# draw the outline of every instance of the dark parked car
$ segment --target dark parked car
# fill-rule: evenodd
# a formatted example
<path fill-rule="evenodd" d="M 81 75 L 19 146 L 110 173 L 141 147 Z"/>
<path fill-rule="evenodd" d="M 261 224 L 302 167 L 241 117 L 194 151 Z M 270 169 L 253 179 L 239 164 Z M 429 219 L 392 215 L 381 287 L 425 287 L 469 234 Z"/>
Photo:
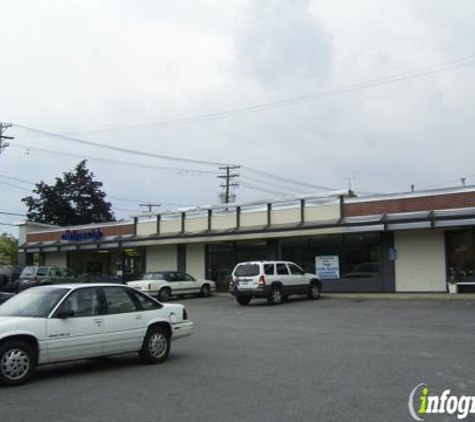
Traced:
<path fill-rule="evenodd" d="M 18 280 L 22 271 L 23 271 L 24 267 L 23 265 L 5 265 L 0 268 L 0 291 L 11 292 L 15 292 L 16 290 Z"/>

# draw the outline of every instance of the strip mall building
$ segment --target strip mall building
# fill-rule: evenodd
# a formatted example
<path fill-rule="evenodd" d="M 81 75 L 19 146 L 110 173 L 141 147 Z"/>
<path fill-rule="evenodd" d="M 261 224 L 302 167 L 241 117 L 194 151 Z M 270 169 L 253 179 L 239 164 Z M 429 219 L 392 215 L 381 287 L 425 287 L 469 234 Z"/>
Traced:
<path fill-rule="evenodd" d="M 446 292 L 449 277 L 464 282 L 475 282 L 474 267 L 475 186 L 462 188 L 354 198 L 345 191 L 323 197 L 311 196 L 269 202 L 249 203 L 187 209 L 132 217 L 130 221 L 70 227 L 49 226 L 26 222 L 20 224 L 20 255 L 24 262 L 68 267 L 78 272 L 122 277 L 126 280 L 136 278 L 147 271 L 164 270 L 186 271 L 196 277 L 212 278 L 224 287 L 235 264 L 242 261 L 269 259 L 293 260 L 307 271 L 322 274 L 324 291 L 343 292 Z"/>

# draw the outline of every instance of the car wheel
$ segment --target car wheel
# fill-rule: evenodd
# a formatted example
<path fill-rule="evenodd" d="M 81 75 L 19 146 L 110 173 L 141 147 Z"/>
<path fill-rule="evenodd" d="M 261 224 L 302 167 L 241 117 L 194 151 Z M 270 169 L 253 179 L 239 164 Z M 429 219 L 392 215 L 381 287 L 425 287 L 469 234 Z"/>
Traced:
<path fill-rule="evenodd" d="M 237 303 L 238 303 L 243 306 L 247 306 L 251 300 L 251 297 L 249 296 L 236 296 Z"/>
<path fill-rule="evenodd" d="M 149 329 L 144 339 L 141 349 L 139 353 L 143 361 L 154 364 L 162 362 L 166 360 L 170 352 L 171 340 L 169 331 L 164 326 L 156 326 Z"/>
<path fill-rule="evenodd" d="M 209 284 L 204 284 L 201 288 L 200 294 L 202 297 L 206 297 L 210 296 L 211 290 Z"/>
<path fill-rule="evenodd" d="M 321 288 L 319 284 L 315 282 L 314 282 L 310 284 L 309 289 L 307 293 L 307 298 L 310 300 L 315 300 L 319 299 L 321 292 Z"/>
<path fill-rule="evenodd" d="M 273 286 L 269 294 L 268 299 L 268 303 L 272 305 L 277 305 L 282 303 L 283 299 L 281 288 L 277 286 Z"/>
<path fill-rule="evenodd" d="M 1 347 L 0 345 L 0 383 L 4 385 L 12 386 L 24 384 L 30 379 L 36 367 L 36 354 L 32 347 L 26 342 L 19 340 L 6 341 Z"/>
<path fill-rule="evenodd" d="M 164 288 L 162 289 L 161 289 L 158 295 L 158 297 L 159 301 L 164 302 L 168 301 L 170 299 L 171 295 L 171 290 L 168 288 Z"/>

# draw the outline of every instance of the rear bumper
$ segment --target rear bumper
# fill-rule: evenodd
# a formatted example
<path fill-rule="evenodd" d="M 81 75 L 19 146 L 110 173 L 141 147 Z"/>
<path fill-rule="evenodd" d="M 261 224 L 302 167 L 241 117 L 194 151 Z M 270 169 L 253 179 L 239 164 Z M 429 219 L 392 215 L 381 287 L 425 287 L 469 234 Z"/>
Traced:
<path fill-rule="evenodd" d="M 243 289 L 241 290 L 234 288 L 230 290 L 231 294 L 237 297 L 247 297 L 266 298 L 269 294 L 270 290 L 270 286 L 266 286 L 262 289 Z"/>
<path fill-rule="evenodd" d="M 172 338 L 175 339 L 186 337 L 191 335 L 193 331 L 193 326 L 194 326 L 193 322 L 189 321 L 182 321 L 184 322 L 177 323 L 172 325 L 173 333 Z"/>

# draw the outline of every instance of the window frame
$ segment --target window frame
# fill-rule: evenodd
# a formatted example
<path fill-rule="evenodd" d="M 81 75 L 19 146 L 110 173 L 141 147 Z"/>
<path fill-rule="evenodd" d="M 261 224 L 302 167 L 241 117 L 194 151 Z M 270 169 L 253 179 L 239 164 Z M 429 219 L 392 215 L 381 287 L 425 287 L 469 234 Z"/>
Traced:
<path fill-rule="evenodd" d="M 105 286 L 101 287 L 103 297 L 104 315 L 114 315 L 129 314 L 142 311 L 140 303 L 135 297 L 131 295 L 130 291 L 131 289 L 126 286 L 122 286 L 118 285 L 119 286 Z M 135 306 L 135 310 L 126 312 L 121 312 L 109 313 L 109 307 L 107 301 L 107 295 L 106 293 L 107 289 L 118 289 L 123 291 L 133 304 Z"/>
<path fill-rule="evenodd" d="M 91 289 L 96 290 L 99 306 L 99 310 L 98 314 L 85 316 L 78 316 L 74 315 L 69 318 L 79 318 L 96 317 L 104 315 L 104 302 L 102 293 L 100 288 L 91 286 L 83 286 L 85 287 L 76 288 L 71 290 L 65 294 L 61 301 L 57 304 L 55 308 L 50 315 L 49 319 L 61 319 L 57 315 L 62 309 L 67 300 L 74 294 L 82 290 Z"/>

